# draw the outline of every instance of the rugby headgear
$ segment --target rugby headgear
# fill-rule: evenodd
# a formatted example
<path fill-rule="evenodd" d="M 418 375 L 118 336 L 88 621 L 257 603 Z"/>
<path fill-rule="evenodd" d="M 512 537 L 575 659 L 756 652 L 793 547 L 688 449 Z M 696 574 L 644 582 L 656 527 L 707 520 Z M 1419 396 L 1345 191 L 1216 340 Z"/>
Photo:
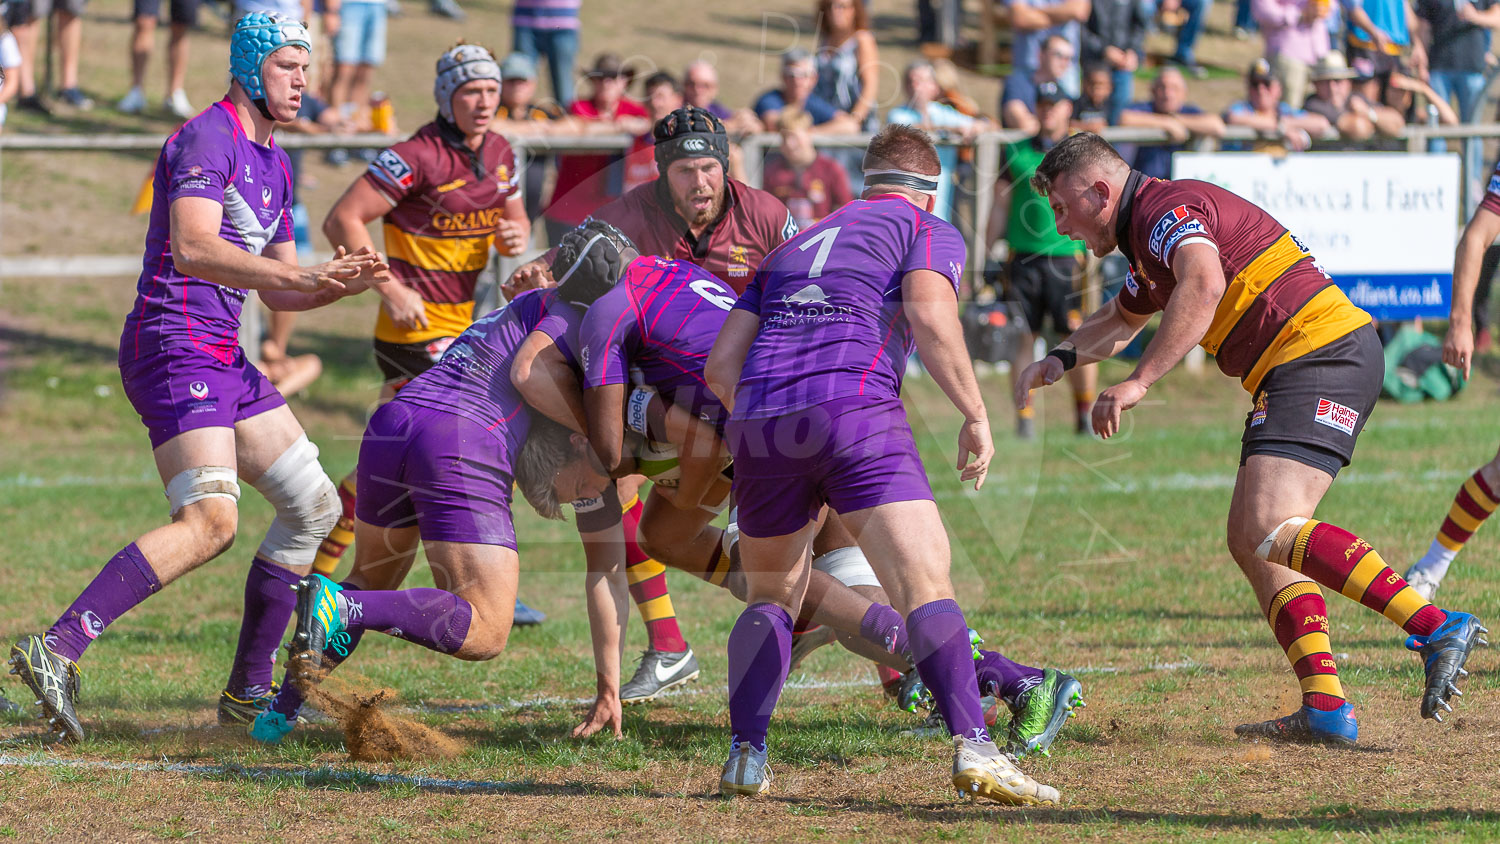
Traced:
<path fill-rule="evenodd" d="M 559 295 L 564 301 L 586 308 L 616 285 L 628 262 L 623 254 L 627 251 L 640 252 L 633 242 L 616 227 L 602 220 L 590 218 L 562 238 L 551 266 L 552 275 L 556 282 Z"/>
<path fill-rule="evenodd" d="M 270 55 L 283 47 L 299 46 L 311 52 L 310 37 L 304 24 L 276 12 L 254 12 L 244 16 L 237 22 L 230 41 L 230 69 L 232 78 L 238 82 L 266 119 L 273 119 L 266 106 L 266 94 L 262 74 L 263 64 Z"/>
<path fill-rule="evenodd" d="M 719 160 L 727 175 L 729 146 L 723 123 L 708 111 L 691 105 L 687 105 L 672 112 L 657 122 L 653 128 L 654 150 L 655 160 L 662 175 L 673 161 L 686 158 L 709 157 Z"/>
<path fill-rule="evenodd" d="M 434 94 L 441 117 L 449 122 L 453 123 L 452 96 L 462 85 L 475 80 L 490 79 L 500 84 L 502 77 L 500 67 L 491 52 L 482 46 L 471 44 L 458 44 L 447 51 L 437 60 Z"/>

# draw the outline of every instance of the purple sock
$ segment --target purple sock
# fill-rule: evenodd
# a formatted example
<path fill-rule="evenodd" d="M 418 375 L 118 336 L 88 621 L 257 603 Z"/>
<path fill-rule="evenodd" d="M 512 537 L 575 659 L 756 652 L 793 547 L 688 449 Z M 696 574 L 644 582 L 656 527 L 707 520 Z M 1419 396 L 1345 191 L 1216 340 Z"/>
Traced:
<path fill-rule="evenodd" d="M 454 654 L 462 646 L 472 620 L 472 608 L 468 602 L 453 593 L 433 588 L 416 588 L 404 590 L 343 591 L 343 595 L 349 603 L 350 630 L 377 630 L 445 654 Z"/>
<path fill-rule="evenodd" d="M 276 654 L 295 609 L 296 596 L 291 587 L 299 581 L 298 575 L 257 555 L 252 561 L 246 580 L 244 595 L 244 614 L 233 664 L 225 689 L 237 697 L 251 699 L 269 692 L 273 679 Z"/>
<path fill-rule="evenodd" d="M 131 543 L 114 556 L 46 633 L 43 639 L 54 652 L 76 662 L 91 642 L 119 617 L 162 588 L 159 580 L 135 543 Z"/>
<path fill-rule="evenodd" d="M 738 619 L 728 638 L 729 704 L 733 741 L 764 749 L 770 719 L 789 670 L 792 632 L 792 619 L 784 609 L 772 603 L 759 603 L 747 607 Z"/>
<path fill-rule="evenodd" d="M 1043 673 L 1041 669 L 1019 664 L 996 652 L 981 650 L 981 659 L 976 666 L 976 673 L 981 694 L 992 695 L 1012 704 L 1021 693 L 1041 683 L 1043 679 Z"/>
<path fill-rule="evenodd" d="M 947 599 L 928 603 L 914 609 L 907 617 L 907 621 L 913 657 L 920 676 L 932 695 L 937 708 L 947 724 L 950 733 L 979 741 L 990 741 L 984 722 L 967 624 L 962 611 L 955 601 Z"/>
<path fill-rule="evenodd" d="M 877 604 L 872 604 L 861 621 L 860 632 L 862 637 L 892 653 L 910 657 L 910 649 L 905 624 L 899 613 L 889 606 Z"/>
<path fill-rule="evenodd" d="M 296 720 L 304 698 L 295 683 L 291 682 L 290 671 L 285 673 L 280 690 L 272 701 L 269 708 L 285 716 L 289 722 Z M 350 657 L 357 647 L 364 633 L 363 629 L 351 629 L 349 633 L 349 641 L 340 644 L 344 652 L 340 654 L 332 643 L 324 647 L 324 663 L 331 669 Z M 347 583 L 340 583 L 346 590 L 352 587 Z"/>

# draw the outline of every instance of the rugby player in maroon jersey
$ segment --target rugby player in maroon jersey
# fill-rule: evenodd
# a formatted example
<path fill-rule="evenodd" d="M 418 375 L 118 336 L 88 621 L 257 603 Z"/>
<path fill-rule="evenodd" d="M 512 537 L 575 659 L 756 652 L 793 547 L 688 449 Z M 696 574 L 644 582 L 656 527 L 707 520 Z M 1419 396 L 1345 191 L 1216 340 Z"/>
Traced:
<path fill-rule="evenodd" d="M 1355 443 L 1381 389 L 1385 363 L 1369 315 L 1353 305 L 1296 238 L 1259 206 L 1212 184 L 1191 180 L 1158 180 L 1131 169 L 1108 142 L 1091 133 L 1079 133 L 1050 150 L 1032 181 L 1053 207 L 1059 232 L 1083 241 L 1099 257 L 1119 248 L 1132 267 L 1121 295 L 1090 316 L 1069 339 L 1016 379 L 1017 405 L 1029 404 L 1031 390 L 1055 382 L 1076 364 L 1108 359 L 1125 347 L 1158 310 L 1163 312 L 1160 328 L 1129 378 L 1101 393 L 1093 411 L 1093 429 L 1106 439 L 1119 431 L 1122 414 L 1141 402 L 1149 389 L 1197 344 L 1214 354 L 1222 372 L 1238 378 L 1255 402 L 1246 419 L 1240 463 L 1228 519 L 1228 549 L 1246 576 L 1301 684 L 1303 707 L 1288 716 L 1237 727 L 1236 733 L 1280 740 L 1353 745 L 1358 733 L 1352 707 L 1345 699 L 1329 643 L 1326 607 L 1318 583 L 1383 614 L 1409 634 L 1407 646 L 1421 654 L 1426 678 L 1420 714 L 1442 720 L 1471 649 L 1484 641 L 1485 630 L 1472 614 L 1437 609 L 1392 571 L 1366 540 L 1312 516 L 1339 470 L 1350 463 Z"/>

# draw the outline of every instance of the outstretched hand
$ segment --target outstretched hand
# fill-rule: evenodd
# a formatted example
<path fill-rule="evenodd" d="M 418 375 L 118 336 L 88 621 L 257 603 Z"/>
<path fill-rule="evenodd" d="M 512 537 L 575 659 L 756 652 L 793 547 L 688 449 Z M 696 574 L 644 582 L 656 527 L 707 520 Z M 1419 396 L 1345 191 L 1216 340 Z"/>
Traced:
<path fill-rule="evenodd" d="M 1474 336 L 1469 326 L 1451 323 L 1442 347 L 1444 362 L 1461 370 L 1466 381 L 1470 376 L 1475 347 Z"/>
<path fill-rule="evenodd" d="M 1029 408 L 1032 404 L 1031 392 L 1041 387 L 1050 385 L 1061 379 L 1065 373 L 1062 361 L 1050 355 L 1041 360 L 1034 362 L 1025 368 L 1015 380 L 1013 385 L 1015 406 L 1019 409 Z"/>
<path fill-rule="evenodd" d="M 616 694 L 600 693 L 596 700 L 582 722 L 574 728 L 571 734 L 573 738 L 587 738 L 607 728 L 612 728 L 615 739 L 623 738 L 622 728 L 623 720 L 621 702 Z"/>
<path fill-rule="evenodd" d="M 294 289 L 311 293 L 327 290 L 352 293 L 365 289 L 371 281 L 381 280 L 390 268 L 380 253 L 363 246 L 351 254 L 339 245 L 330 261 L 307 268 L 307 272 L 300 275 Z"/>
<path fill-rule="evenodd" d="M 1108 439 L 1119 431 L 1123 413 L 1137 405 L 1145 397 L 1148 387 L 1143 383 L 1134 379 L 1121 382 L 1101 392 L 1096 399 L 1092 413 L 1093 431 L 1103 439 Z"/>
<path fill-rule="evenodd" d="M 959 449 L 956 467 L 961 473 L 961 482 L 975 481 L 975 491 L 983 487 L 989 466 L 995 452 L 987 418 L 977 420 L 966 420 L 960 430 L 958 441 Z"/>

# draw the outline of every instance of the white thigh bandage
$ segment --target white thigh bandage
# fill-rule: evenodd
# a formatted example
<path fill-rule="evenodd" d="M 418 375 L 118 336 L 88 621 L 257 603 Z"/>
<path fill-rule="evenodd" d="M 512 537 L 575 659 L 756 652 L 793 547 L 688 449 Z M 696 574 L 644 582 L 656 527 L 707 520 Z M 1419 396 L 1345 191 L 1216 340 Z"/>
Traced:
<path fill-rule="evenodd" d="M 318 461 L 318 449 L 303 435 L 278 458 L 253 485 L 275 509 L 276 515 L 258 552 L 262 557 L 287 567 L 311 565 L 322 541 L 339 520 L 342 509 L 336 488 Z"/>
<path fill-rule="evenodd" d="M 1286 559 L 1277 559 L 1273 554 L 1284 549 L 1288 552 L 1297 533 L 1308 520 L 1304 517 L 1293 517 L 1287 519 L 1265 537 L 1256 550 L 1256 555 L 1261 559 L 1282 564 L 1286 564 Z M 1286 531 L 1286 537 L 1281 543 L 1282 548 L 1278 548 L 1277 539 L 1283 535 Z M 1288 555 L 1284 553 L 1277 556 L 1287 557 Z"/>
<path fill-rule="evenodd" d="M 826 573 L 847 587 L 864 586 L 878 587 L 881 585 L 861 549 L 857 545 L 833 550 L 814 559 L 812 563 L 814 569 Z"/>
<path fill-rule="evenodd" d="M 198 501 L 210 498 L 224 498 L 236 503 L 240 495 L 236 470 L 226 467 L 206 466 L 188 469 L 178 474 L 168 482 L 165 493 L 170 505 L 170 514 L 174 516 L 185 507 Z"/>

